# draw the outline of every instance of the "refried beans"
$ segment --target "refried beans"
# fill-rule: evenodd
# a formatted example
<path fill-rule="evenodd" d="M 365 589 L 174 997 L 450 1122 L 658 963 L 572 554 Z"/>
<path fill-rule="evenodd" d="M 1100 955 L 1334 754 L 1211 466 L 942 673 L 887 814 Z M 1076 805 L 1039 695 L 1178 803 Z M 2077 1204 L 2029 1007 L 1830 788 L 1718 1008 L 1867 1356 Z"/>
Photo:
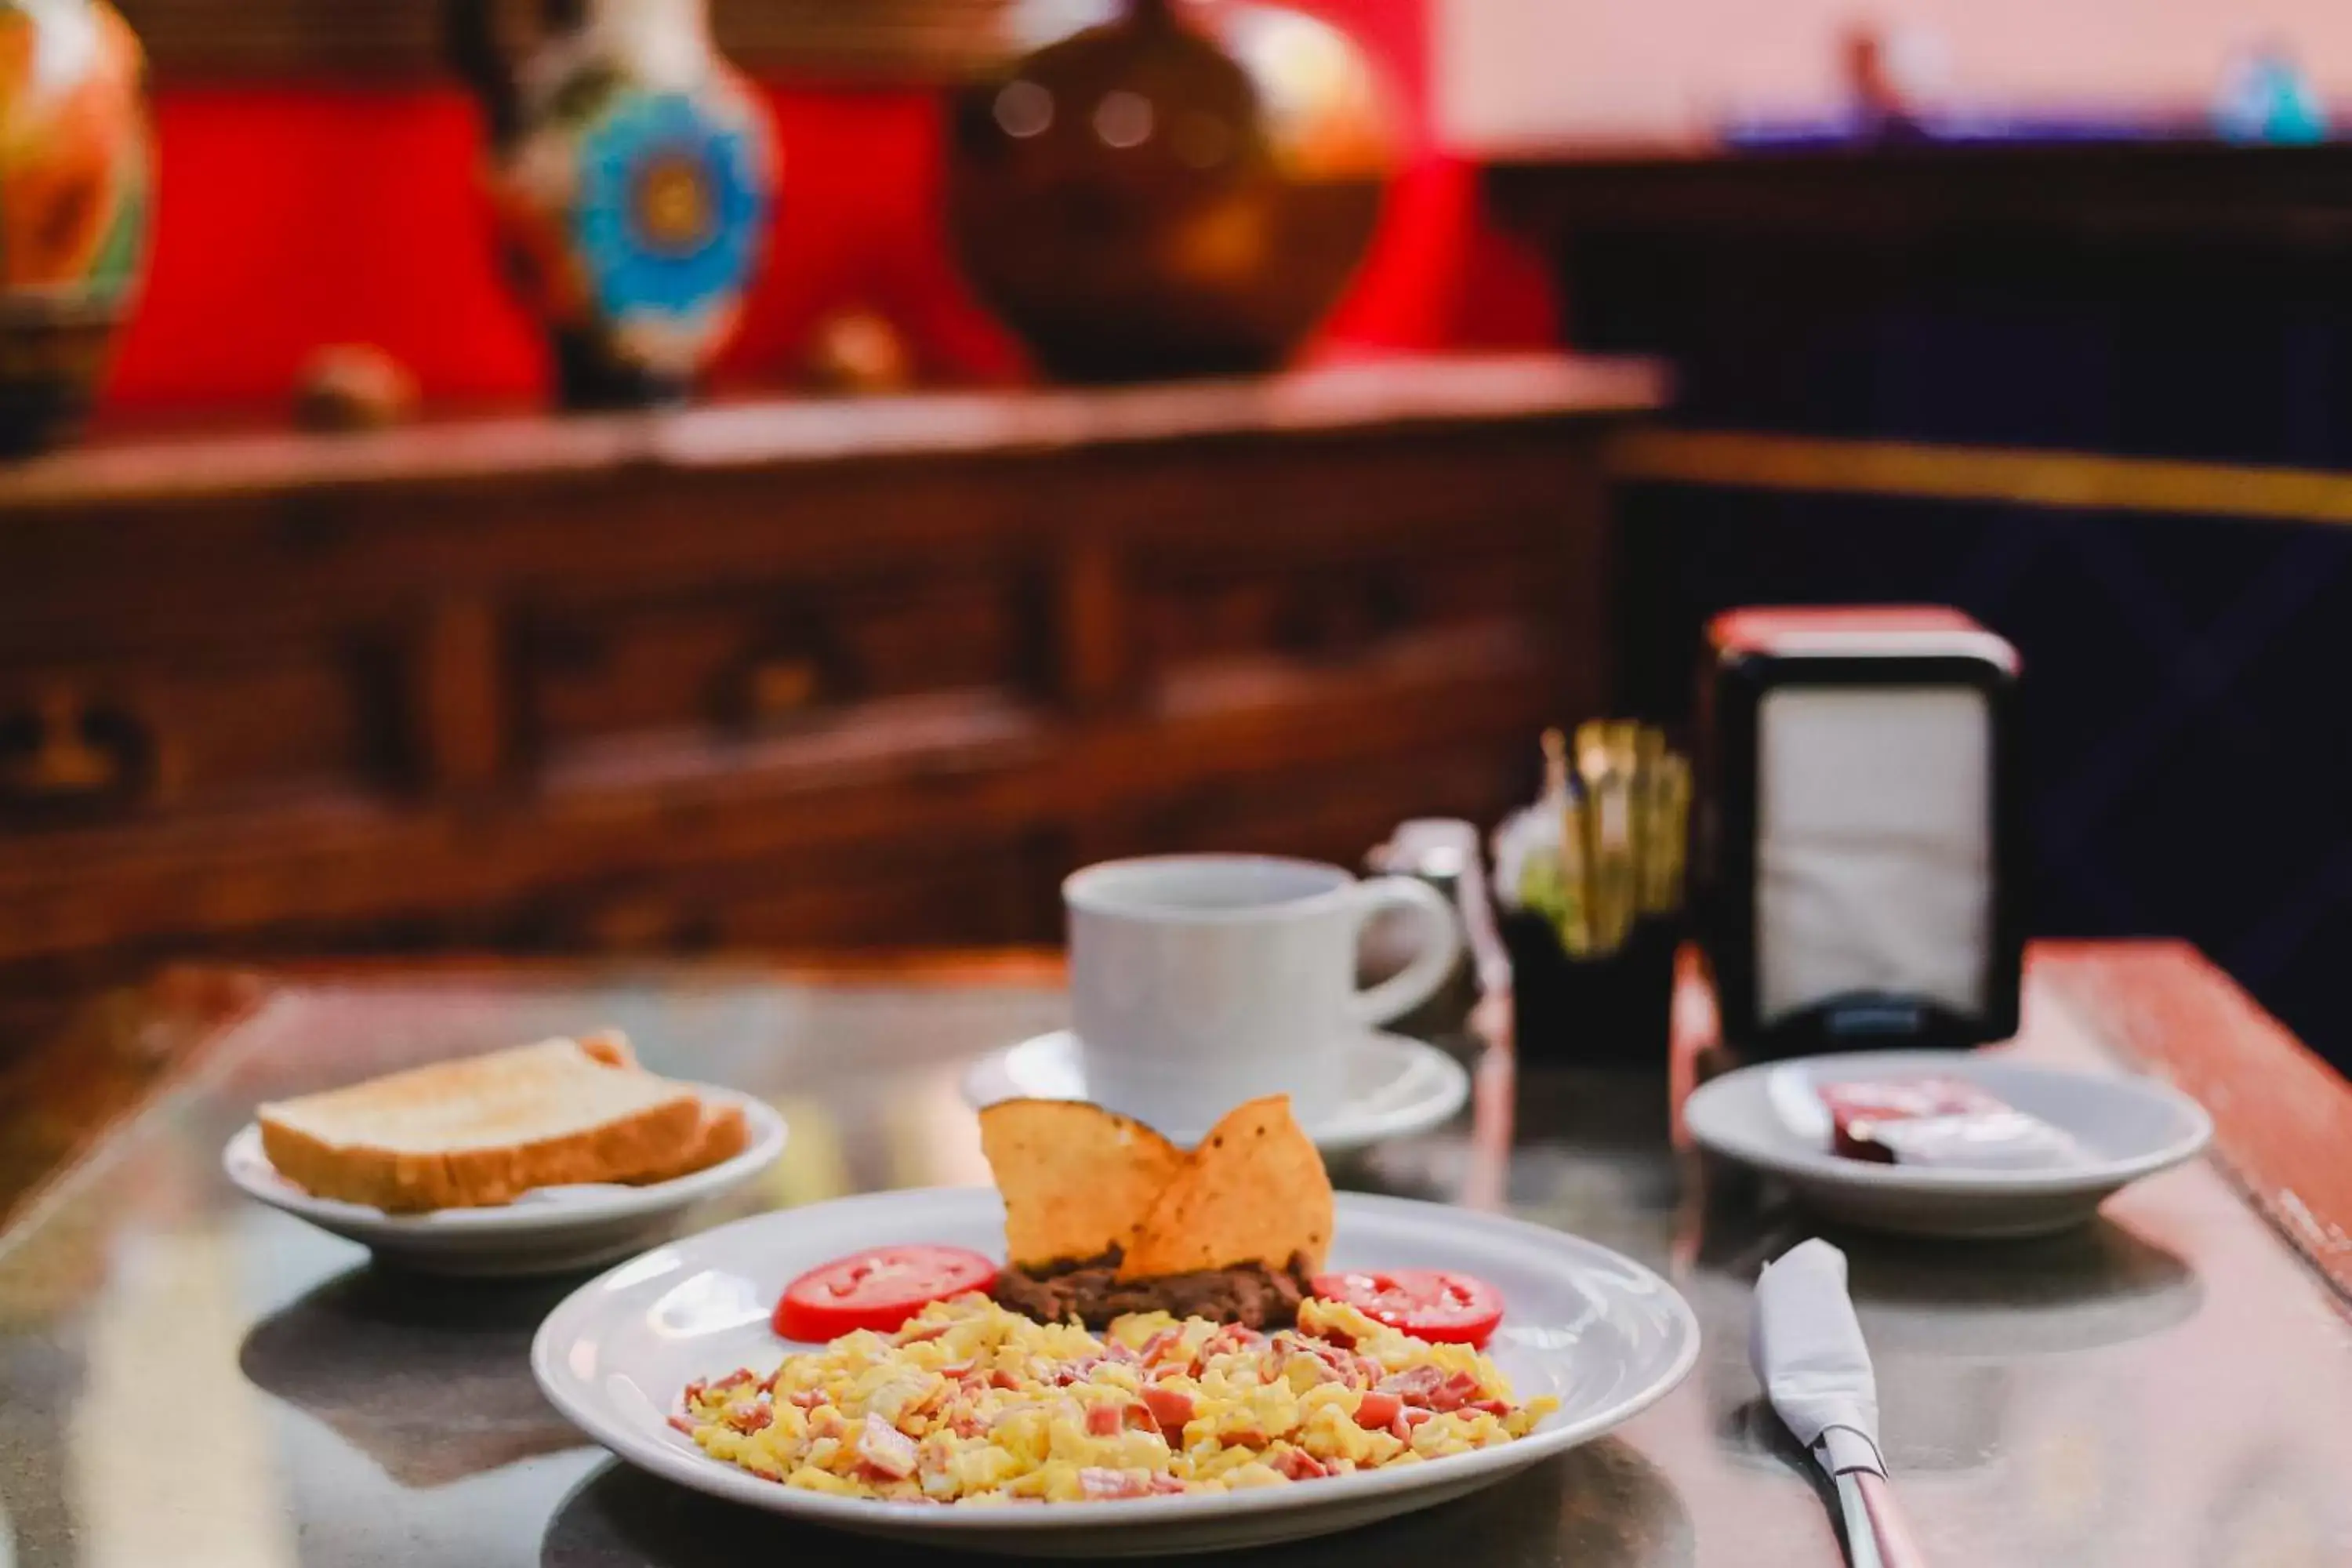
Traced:
<path fill-rule="evenodd" d="M 1265 1331 L 1293 1326 L 1300 1301 L 1309 1291 L 1306 1258 L 1295 1256 L 1286 1268 L 1275 1269 L 1257 1263 L 1124 1281 L 1117 1278 L 1121 1251 L 1118 1247 L 1085 1259 L 1062 1259 L 1028 1268 L 1007 1266 L 992 1291 L 998 1304 L 1038 1321 L 1066 1322 L 1075 1319 L 1097 1331 L 1124 1314 L 1165 1311 L 1179 1319 L 1195 1317 Z"/>

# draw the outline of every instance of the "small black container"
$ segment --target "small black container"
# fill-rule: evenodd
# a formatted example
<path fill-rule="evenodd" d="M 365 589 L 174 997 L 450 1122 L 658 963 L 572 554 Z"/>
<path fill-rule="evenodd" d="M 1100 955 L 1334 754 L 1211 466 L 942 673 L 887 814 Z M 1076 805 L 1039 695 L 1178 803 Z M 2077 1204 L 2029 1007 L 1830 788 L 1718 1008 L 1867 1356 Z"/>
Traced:
<path fill-rule="evenodd" d="M 1675 954 L 1684 933 L 1679 917 L 1648 916 L 1639 921 L 1622 946 L 1609 955 L 1576 959 L 1564 951 L 1554 926 L 1541 915 L 1508 909 L 1498 913 L 1501 931 L 1512 961 L 1517 1050 L 1520 1060 L 1533 1066 L 1633 1066 L 1664 1068 L 1669 1058 Z"/>

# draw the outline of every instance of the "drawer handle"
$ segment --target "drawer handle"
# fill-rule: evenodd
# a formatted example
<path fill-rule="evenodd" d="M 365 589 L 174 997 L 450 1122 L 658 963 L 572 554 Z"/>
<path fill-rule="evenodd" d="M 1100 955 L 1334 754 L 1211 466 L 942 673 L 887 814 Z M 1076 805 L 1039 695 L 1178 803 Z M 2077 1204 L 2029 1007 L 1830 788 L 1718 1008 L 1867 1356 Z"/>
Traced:
<path fill-rule="evenodd" d="M 1344 659 L 1358 657 L 1411 627 L 1413 618 L 1410 595 L 1399 574 L 1377 569 L 1305 587 L 1288 601 L 1277 635 L 1284 648 L 1312 658 Z"/>
<path fill-rule="evenodd" d="M 123 795 L 133 787 L 147 741 L 142 725 L 121 710 L 85 700 L 69 688 L 53 687 L 36 693 L 26 707 L 0 723 L 0 799 L 26 805 L 81 802 Z"/>
<path fill-rule="evenodd" d="M 593 950 L 611 952 L 688 952 L 709 949 L 717 944 L 717 921 L 708 910 L 696 910 L 656 895 L 618 898 L 589 911 L 580 929 Z"/>
<path fill-rule="evenodd" d="M 803 655 L 772 655 L 753 658 L 739 669 L 733 680 L 733 700 L 728 704 L 747 726 L 757 728 L 778 723 L 803 713 L 818 705 L 825 694 L 825 672 L 818 658 Z"/>

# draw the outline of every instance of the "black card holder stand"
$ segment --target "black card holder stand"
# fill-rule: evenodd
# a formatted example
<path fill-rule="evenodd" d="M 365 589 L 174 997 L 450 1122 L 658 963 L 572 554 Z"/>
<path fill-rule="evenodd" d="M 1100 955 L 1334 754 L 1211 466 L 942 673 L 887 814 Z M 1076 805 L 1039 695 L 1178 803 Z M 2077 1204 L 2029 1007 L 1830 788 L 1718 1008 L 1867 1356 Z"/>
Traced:
<path fill-rule="evenodd" d="M 1520 1060 L 1531 1066 L 1664 1068 L 1669 1059 L 1675 958 L 1684 932 L 1681 917 L 1652 916 L 1641 920 L 1622 947 L 1606 956 L 1574 958 L 1565 951 L 1551 922 L 1526 910 L 1498 910 L 1498 923 L 1512 961 L 1516 1050 Z"/>

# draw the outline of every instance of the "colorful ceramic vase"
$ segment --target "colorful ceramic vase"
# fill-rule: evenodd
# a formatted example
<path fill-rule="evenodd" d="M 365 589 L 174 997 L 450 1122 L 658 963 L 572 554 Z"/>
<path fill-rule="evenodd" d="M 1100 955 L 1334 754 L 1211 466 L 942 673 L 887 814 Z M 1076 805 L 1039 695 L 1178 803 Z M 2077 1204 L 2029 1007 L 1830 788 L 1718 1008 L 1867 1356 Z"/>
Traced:
<path fill-rule="evenodd" d="M 488 107 L 494 141 L 490 185 L 518 286 L 551 331 L 563 400 L 572 406 L 635 405 L 684 396 L 732 332 L 762 251 L 773 201 L 777 162 L 770 122 L 759 98 L 714 50 L 702 0 L 570 0 L 535 47 L 511 67 L 496 46 L 486 0 L 457 0 L 453 47 Z"/>
<path fill-rule="evenodd" d="M 104 0 L 0 0 L 0 449 L 17 454 L 53 444 L 76 430 L 101 378 L 114 338 L 131 304 L 144 259 L 151 206 L 152 150 L 142 91 L 142 53 L 128 25 Z"/>
<path fill-rule="evenodd" d="M 950 183 L 950 226 L 969 279 L 1049 373 L 1068 380 L 1100 382 L 1263 370 L 1282 362 L 1335 302 L 1368 247 L 1401 147 L 1394 117 L 1371 66 L 1344 33 L 1294 11 L 1236 0 L 1129 0 L 1111 20 L 1056 37 L 999 74 L 960 93 L 955 106 Z"/>

